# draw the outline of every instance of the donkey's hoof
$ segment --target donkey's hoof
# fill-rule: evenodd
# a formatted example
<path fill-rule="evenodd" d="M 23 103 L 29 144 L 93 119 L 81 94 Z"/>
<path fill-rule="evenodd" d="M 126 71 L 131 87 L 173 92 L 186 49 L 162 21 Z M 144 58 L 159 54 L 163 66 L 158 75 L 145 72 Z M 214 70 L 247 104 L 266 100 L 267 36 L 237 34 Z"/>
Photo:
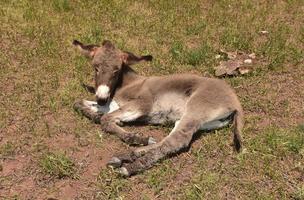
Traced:
<path fill-rule="evenodd" d="M 149 145 L 157 143 L 156 139 L 152 138 L 154 137 L 149 137 L 148 140 L 148 145 Z"/>
<path fill-rule="evenodd" d="M 76 101 L 73 106 L 74 110 L 79 111 L 81 111 L 81 109 L 83 106 L 83 101 Z"/>
<path fill-rule="evenodd" d="M 122 163 L 122 161 L 117 157 L 112 157 L 111 160 L 106 164 L 109 166 L 115 168 L 121 167 Z"/>
<path fill-rule="evenodd" d="M 129 177 L 130 175 L 130 173 L 128 171 L 125 167 L 121 167 L 119 170 L 119 173 L 124 177 Z"/>

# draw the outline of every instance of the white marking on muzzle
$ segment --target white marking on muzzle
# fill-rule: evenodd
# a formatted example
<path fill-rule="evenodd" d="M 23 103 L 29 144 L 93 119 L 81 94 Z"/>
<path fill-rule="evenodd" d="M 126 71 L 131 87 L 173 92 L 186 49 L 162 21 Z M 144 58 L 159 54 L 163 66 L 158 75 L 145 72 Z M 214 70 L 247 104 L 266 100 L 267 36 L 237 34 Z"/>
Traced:
<path fill-rule="evenodd" d="M 111 95 L 109 94 L 110 88 L 108 86 L 104 85 L 100 85 L 97 89 L 96 94 L 97 97 L 103 99 L 107 98 Z"/>

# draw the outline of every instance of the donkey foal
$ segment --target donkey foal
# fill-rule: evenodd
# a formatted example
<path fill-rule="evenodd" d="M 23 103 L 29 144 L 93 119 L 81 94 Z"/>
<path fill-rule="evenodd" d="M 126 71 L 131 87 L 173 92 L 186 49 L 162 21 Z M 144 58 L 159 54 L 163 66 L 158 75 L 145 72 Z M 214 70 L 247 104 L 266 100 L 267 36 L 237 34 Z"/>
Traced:
<path fill-rule="evenodd" d="M 240 134 L 243 126 L 243 112 L 239 101 L 234 91 L 223 80 L 202 77 L 189 74 L 180 74 L 158 77 L 145 77 L 136 73 L 130 66 L 141 61 L 151 61 L 153 56 L 137 56 L 131 53 L 117 49 L 110 41 L 104 41 L 101 46 L 95 45 L 85 45 L 76 40 L 72 43 L 79 48 L 83 54 L 92 59 L 92 65 L 95 70 L 95 88 L 89 86 L 88 90 L 95 93 L 97 102 L 83 100 L 76 103 L 75 108 L 91 119 L 100 124 L 103 131 L 110 133 L 115 134 L 124 141 L 130 144 L 139 144 L 148 145 L 136 148 L 134 151 L 116 156 L 111 159 L 108 164 L 114 167 L 120 167 L 120 173 L 125 176 L 130 176 L 151 167 L 159 160 L 170 154 L 176 153 L 189 145 L 195 132 L 199 130 L 211 130 L 220 128 L 225 126 L 232 122 L 234 126 L 233 135 L 234 147 L 239 152 L 241 148 L 241 138 Z M 124 130 L 121 126 L 124 123 L 137 121 L 150 124 L 161 124 L 169 122 L 175 123 L 175 126 L 169 135 L 161 141 L 157 143 L 152 137 L 142 137 Z"/>

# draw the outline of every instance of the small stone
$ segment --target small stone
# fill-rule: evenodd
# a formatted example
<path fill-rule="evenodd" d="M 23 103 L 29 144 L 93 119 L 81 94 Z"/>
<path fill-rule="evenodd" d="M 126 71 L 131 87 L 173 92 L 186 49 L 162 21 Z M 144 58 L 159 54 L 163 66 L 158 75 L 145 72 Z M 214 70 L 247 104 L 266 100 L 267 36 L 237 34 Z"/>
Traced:
<path fill-rule="evenodd" d="M 256 54 L 254 53 L 252 53 L 248 55 L 251 59 L 255 59 L 256 58 Z"/>
<path fill-rule="evenodd" d="M 252 59 L 245 59 L 244 62 L 246 64 L 252 64 Z"/>
<path fill-rule="evenodd" d="M 243 67 L 238 68 L 238 70 L 241 75 L 246 74 L 250 72 L 249 68 L 245 67 L 241 66 Z"/>
<path fill-rule="evenodd" d="M 130 175 L 128 171 L 125 167 L 121 167 L 119 171 L 120 174 L 124 177 L 129 177 Z"/>
<path fill-rule="evenodd" d="M 216 55 L 215 57 L 216 59 L 220 59 L 221 57 L 221 55 Z"/>
<path fill-rule="evenodd" d="M 265 35 L 269 33 L 268 31 L 264 30 L 262 31 L 261 31 L 258 33 Z"/>

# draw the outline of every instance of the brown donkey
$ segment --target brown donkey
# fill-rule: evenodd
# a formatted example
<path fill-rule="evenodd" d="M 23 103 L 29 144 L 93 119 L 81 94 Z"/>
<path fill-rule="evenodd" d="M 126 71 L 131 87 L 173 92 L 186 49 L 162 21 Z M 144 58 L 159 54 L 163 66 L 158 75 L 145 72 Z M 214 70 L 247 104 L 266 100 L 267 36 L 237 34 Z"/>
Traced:
<path fill-rule="evenodd" d="M 110 41 L 104 41 L 101 46 L 95 45 L 85 45 L 76 40 L 72 43 L 79 48 L 83 54 L 92 59 L 92 65 L 95 70 L 95 87 L 87 87 L 95 93 L 97 102 L 83 100 L 75 103 L 75 108 L 91 119 L 100 124 L 103 131 L 116 135 L 129 144 L 139 144 L 146 145 L 137 148 L 132 152 L 115 156 L 110 160 L 108 164 L 114 167 L 120 167 L 119 172 L 125 176 L 130 176 L 153 166 L 158 160 L 162 159 L 168 155 L 179 152 L 182 149 L 188 147 L 194 134 L 199 130 L 208 130 L 217 129 L 225 126 L 232 122 L 234 126 L 233 135 L 234 147 L 239 152 L 241 148 L 241 138 L 240 134 L 243 126 L 243 111 L 237 96 L 233 90 L 222 80 L 207 78 L 189 74 L 179 74 L 159 77 L 155 76 L 151 77 L 145 77 L 136 73 L 130 66 L 141 61 L 151 61 L 153 56 L 137 56 L 131 53 L 117 49 Z M 175 126 L 169 135 L 161 141 L 157 143 L 152 137 L 142 137 L 121 128 L 121 124 L 136 121 L 151 124 L 161 124 L 169 122 L 175 123 Z"/>

